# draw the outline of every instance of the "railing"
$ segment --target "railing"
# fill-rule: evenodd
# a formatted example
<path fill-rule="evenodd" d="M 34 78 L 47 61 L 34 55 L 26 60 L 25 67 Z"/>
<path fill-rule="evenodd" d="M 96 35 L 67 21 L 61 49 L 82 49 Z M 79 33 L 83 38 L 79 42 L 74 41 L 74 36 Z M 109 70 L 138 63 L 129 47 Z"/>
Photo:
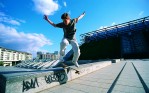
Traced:
<path fill-rule="evenodd" d="M 97 30 L 83 34 L 80 35 L 81 39 L 81 41 L 80 39 L 81 43 L 82 43 L 98 40 L 104 38 L 113 37 L 117 36 L 131 32 L 135 31 L 139 31 L 144 28 L 149 28 L 149 16 L 135 20 L 120 24 L 112 26 Z"/>

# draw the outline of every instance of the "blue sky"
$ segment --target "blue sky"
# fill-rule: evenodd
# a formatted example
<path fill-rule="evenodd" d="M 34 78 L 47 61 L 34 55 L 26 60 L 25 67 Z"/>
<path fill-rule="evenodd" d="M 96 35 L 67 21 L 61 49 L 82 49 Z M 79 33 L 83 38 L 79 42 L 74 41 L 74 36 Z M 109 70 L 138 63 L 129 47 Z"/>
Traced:
<path fill-rule="evenodd" d="M 76 32 L 77 41 L 80 42 L 80 36 L 78 35 L 106 27 L 122 23 L 136 19 L 144 17 L 149 16 L 149 0 L 0 0 L 0 46 L 16 50 L 23 51 L 31 53 L 35 56 L 37 51 L 48 52 L 60 51 L 59 50 L 59 44 L 63 36 L 63 31 L 59 28 L 55 28 L 50 25 L 43 19 L 43 15 L 45 14 L 49 15 L 49 19 L 55 23 L 57 23 L 62 22 L 61 17 L 60 19 L 62 13 L 67 12 L 70 14 L 71 18 L 75 18 L 77 17 L 85 11 L 87 13 L 86 14 L 83 19 L 80 20 L 77 24 L 77 34 Z M 71 48 L 71 46 L 69 45 L 67 49 L 68 52 Z"/>

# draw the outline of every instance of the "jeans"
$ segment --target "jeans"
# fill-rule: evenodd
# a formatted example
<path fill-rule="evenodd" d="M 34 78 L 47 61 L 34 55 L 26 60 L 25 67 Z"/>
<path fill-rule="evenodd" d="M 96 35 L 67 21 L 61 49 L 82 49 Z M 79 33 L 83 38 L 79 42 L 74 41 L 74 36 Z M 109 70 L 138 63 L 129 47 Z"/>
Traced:
<path fill-rule="evenodd" d="M 63 57 L 65 55 L 65 51 L 67 44 L 68 46 L 69 42 L 72 47 L 74 53 L 73 56 L 72 62 L 77 62 L 80 55 L 80 51 L 79 46 L 76 40 L 68 40 L 67 38 L 63 38 L 60 44 L 60 57 Z"/>

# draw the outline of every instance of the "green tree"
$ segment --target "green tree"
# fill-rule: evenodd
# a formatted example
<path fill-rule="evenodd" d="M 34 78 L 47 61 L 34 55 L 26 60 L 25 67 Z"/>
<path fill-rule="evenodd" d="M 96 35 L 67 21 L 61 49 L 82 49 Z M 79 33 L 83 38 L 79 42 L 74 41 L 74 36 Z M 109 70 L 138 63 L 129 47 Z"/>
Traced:
<path fill-rule="evenodd" d="M 3 66 L 3 62 L 1 60 L 0 62 L 0 66 Z"/>

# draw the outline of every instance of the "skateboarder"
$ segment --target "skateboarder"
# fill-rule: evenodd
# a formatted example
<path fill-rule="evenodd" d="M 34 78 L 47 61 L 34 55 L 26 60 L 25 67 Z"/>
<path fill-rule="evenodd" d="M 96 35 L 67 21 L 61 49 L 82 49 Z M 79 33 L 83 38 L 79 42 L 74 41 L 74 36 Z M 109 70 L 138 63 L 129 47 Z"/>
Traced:
<path fill-rule="evenodd" d="M 56 24 L 51 21 L 46 14 L 45 16 L 44 14 L 44 19 L 53 26 L 55 27 L 62 28 L 64 33 L 63 39 L 62 40 L 60 44 L 60 61 L 58 62 L 63 62 L 65 61 L 63 57 L 64 57 L 65 53 L 66 46 L 69 44 L 71 44 L 74 54 L 73 55 L 72 63 L 77 67 L 79 67 L 79 66 L 78 62 L 77 62 L 80 55 L 80 51 L 77 41 L 75 37 L 76 30 L 76 26 L 75 26 L 78 21 L 85 15 L 85 12 L 84 12 L 77 18 L 71 19 L 68 13 L 65 13 L 61 15 L 61 20 L 62 18 L 63 22 Z"/>

